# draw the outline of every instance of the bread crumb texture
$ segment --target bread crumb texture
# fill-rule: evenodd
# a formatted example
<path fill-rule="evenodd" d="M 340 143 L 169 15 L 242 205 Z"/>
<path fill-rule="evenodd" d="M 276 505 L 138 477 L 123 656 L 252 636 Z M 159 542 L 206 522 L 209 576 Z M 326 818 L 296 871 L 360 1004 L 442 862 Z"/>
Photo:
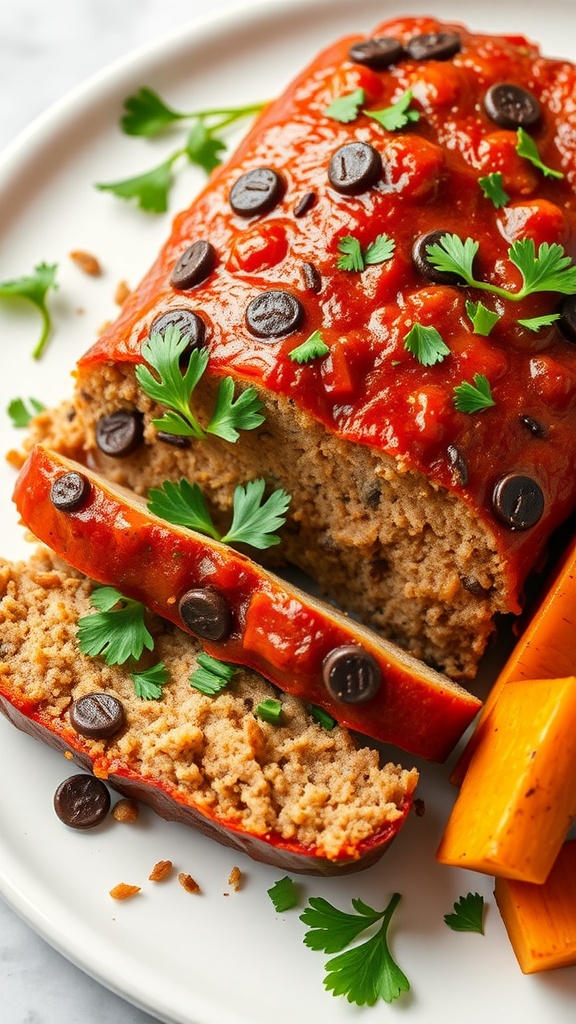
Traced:
<path fill-rule="evenodd" d="M 144 701 L 136 696 L 128 668 L 106 665 L 102 659 L 82 655 L 77 644 L 77 619 L 94 611 L 90 598 L 93 584 L 41 549 L 29 563 L 13 564 L 0 560 L 0 692 L 59 736 L 63 735 L 76 752 L 88 754 L 98 775 L 128 772 L 162 788 L 178 801 L 263 838 L 272 833 L 313 848 L 329 859 L 355 854 L 357 844 L 375 835 L 399 817 L 417 782 L 417 772 L 390 763 L 381 768 L 378 753 L 367 747 L 357 748 L 348 732 L 337 727 L 329 732 L 313 721 L 302 702 L 279 692 L 253 671 L 238 669 L 231 684 L 216 697 L 206 697 L 188 685 L 199 651 L 195 639 L 154 617 L 148 623 L 155 636 L 155 650 L 141 659 L 139 669 L 163 661 L 170 676 L 161 700 Z M 127 720 L 123 729 L 109 740 L 93 740 L 78 736 L 70 726 L 69 705 L 82 695 L 103 689 L 115 695 L 123 703 Z M 274 726 L 256 718 L 252 710 L 263 699 L 280 696 L 283 703 L 282 726 Z"/>

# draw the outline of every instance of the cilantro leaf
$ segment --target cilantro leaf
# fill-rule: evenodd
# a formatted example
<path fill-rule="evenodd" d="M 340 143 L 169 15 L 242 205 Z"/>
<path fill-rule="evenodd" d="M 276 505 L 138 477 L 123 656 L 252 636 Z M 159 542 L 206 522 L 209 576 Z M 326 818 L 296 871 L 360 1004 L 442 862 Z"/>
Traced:
<path fill-rule="evenodd" d="M 306 363 L 318 358 L 324 357 L 330 350 L 323 340 L 320 330 L 315 330 L 304 342 L 290 351 L 288 355 L 291 360 L 300 364 Z"/>
<path fill-rule="evenodd" d="M 446 233 L 436 242 L 426 246 L 426 253 L 430 262 L 436 269 L 457 274 L 468 284 L 477 284 L 473 275 L 473 263 L 479 248 L 479 243 L 469 237 L 463 242 L 459 235 Z"/>
<path fill-rule="evenodd" d="M 41 262 L 35 266 L 32 273 L 16 279 L 0 282 L 0 298 L 9 299 L 14 298 L 27 300 L 36 306 L 42 317 L 42 328 L 40 337 L 32 353 L 34 359 L 39 359 L 43 352 L 52 327 L 51 315 L 47 306 L 46 298 L 49 290 L 58 288 L 55 280 L 58 265 Z"/>
<path fill-rule="evenodd" d="M 110 192 L 119 198 L 130 200 L 136 200 L 137 206 L 144 211 L 154 213 L 164 213 L 168 208 L 168 195 L 173 181 L 172 166 L 184 151 L 180 148 L 165 161 L 156 167 L 140 175 L 114 182 L 97 183 L 95 187 L 100 191 Z"/>
<path fill-rule="evenodd" d="M 79 619 L 77 632 L 80 650 L 90 656 L 103 656 L 107 665 L 123 664 L 130 658 L 138 659 L 145 648 L 149 650 L 153 649 L 154 641 L 144 622 L 144 606 L 139 602 L 125 597 L 113 587 L 100 587 L 91 594 L 91 603 L 99 610 Z"/>
<path fill-rule="evenodd" d="M 201 490 L 197 483 L 192 484 L 183 477 L 179 483 L 165 481 L 160 488 L 152 488 L 149 492 L 147 506 L 150 512 L 171 523 L 191 529 L 218 540 L 220 536 L 213 523 Z"/>
<path fill-rule="evenodd" d="M 445 922 L 453 931 L 471 931 L 484 934 L 483 918 L 484 910 L 484 898 L 479 894 L 470 892 L 466 896 L 460 897 L 458 901 L 454 903 L 454 913 L 448 914 L 443 917 Z"/>
<path fill-rule="evenodd" d="M 186 153 L 191 163 L 200 167 L 208 174 L 222 162 L 222 154 L 226 151 L 226 146 L 222 139 L 214 136 L 203 120 L 198 119 L 190 130 L 186 142 Z"/>
<path fill-rule="evenodd" d="M 395 241 L 384 233 L 380 233 L 375 240 L 366 247 L 363 256 L 365 265 L 375 265 L 390 260 L 395 250 Z"/>
<path fill-rule="evenodd" d="M 500 208 L 506 205 L 509 201 L 510 197 L 503 187 L 503 176 L 501 172 L 492 172 L 487 175 L 478 179 L 478 183 L 482 190 L 485 197 L 491 200 L 495 208 Z"/>
<path fill-rule="evenodd" d="M 262 404 L 254 387 L 250 386 L 241 391 L 234 401 L 234 379 L 229 376 L 222 378 L 217 395 L 214 410 L 209 423 L 206 428 L 206 433 L 215 435 L 230 442 L 235 442 L 239 436 L 238 430 L 251 430 L 257 428 L 265 421 L 265 417 L 261 414 Z"/>
<path fill-rule="evenodd" d="M 534 240 L 529 237 L 514 242 L 509 251 L 510 261 L 519 269 L 523 279 L 523 285 L 520 292 L 523 296 L 543 291 L 556 291 L 565 294 L 573 294 L 576 290 L 576 265 L 572 264 L 571 258 L 565 254 L 563 247 L 557 243 L 541 243 L 536 256 Z"/>
<path fill-rule="evenodd" d="M 539 331 L 543 327 L 550 326 L 560 318 L 560 313 L 554 313 L 537 317 L 524 319 L 520 319 L 516 322 L 522 326 L 525 327 L 535 333 Z"/>
<path fill-rule="evenodd" d="M 473 326 L 474 333 L 483 336 L 488 336 L 494 326 L 500 320 L 500 315 L 486 307 L 483 303 L 479 301 L 475 303 L 467 299 L 465 306 L 466 312 Z"/>
<path fill-rule="evenodd" d="M 36 399 L 32 397 L 28 399 L 28 405 L 23 398 L 16 398 L 10 401 L 7 408 L 7 412 L 12 422 L 12 425 L 17 428 L 23 428 L 27 426 L 33 417 L 44 410 L 44 405 Z"/>
<path fill-rule="evenodd" d="M 324 728 L 330 731 L 337 725 L 337 721 L 322 707 L 315 705 L 308 705 L 308 712 L 313 719 Z"/>
<path fill-rule="evenodd" d="M 167 105 L 157 92 L 148 87 L 143 86 L 134 94 L 126 98 L 124 102 L 124 113 L 120 122 L 122 131 L 127 135 L 153 137 L 169 125 L 188 116 L 176 111 Z"/>
<path fill-rule="evenodd" d="M 324 114 L 332 119 L 342 123 L 349 123 L 353 121 L 357 118 L 360 108 L 365 101 L 365 92 L 363 88 L 358 88 L 351 93 L 338 97 L 324 110 Z"/>
<path fill-rule="evenodd" d="M 190 685 L 197 690 L 207 696 L 214 696 L 223 690 L 231 680 L 238 669 L 234 666 L 216 659 L 202 651 L 197 657 L 198 668 L 193 671 L 189 680 Z"/>
<path fill-rule="evenodd" d="M 168 682 L 169 676 L 168 672 L 165 667 L 164 663 L 159 663 L 141 672 L 131 673 L 134 685 L 135 695 L 144 700 L 156 700 L 161 699 L 163 691 L 163 686 Z"/>
<path fill-rule="evenodd" d="M 233 518 L 229 531 L 221 538 L 223 543 L 244 543 L 260 549 L 265 549 L 280 542 L 280 537 L 271 532 L 283 526 L 291 497 L 282 489 L 274 490 L 264 502 L 263 499 L 265 484 L 264 479 L 256 479 L 248 482 L 244 488 L 241 484 L 235 488 L 233 499 Z"/>
<path fill-rule="evenodd" d="M 534 166 L 542 172 L 545 177 L 552 177 L 558 179 L 564 178 L 563 172 L 558 171 L 544 164 L 541 159 L 536 143 L 532 137 L 520 126 L 517 130 L 517 138 L 516 151 L 518 155 L 528 160 Z"/>
<path fill-rule="evenodd" d="M 427 367 L 443 361 L 446 356 L 450 354 L 450 350 L 436 328 L 415 323 L 404 338 L 404 348 L 412 354 L 422 365 Z"/>
<path fill-rule="evenodd" d="M 284 876 L 283 878 L 278 880 L 274 884 L 267 892 L 272 902 L 277 913 L 282 913 L 296 906 L 298 902 L 298 898 L 295 885 L 292 879 L 288 876 Z"/>
<path fill-rule="evenodd" d="M 390 260 L 395 250 L 395 241 L 383 232 L 363 251 L 358 239 L 351 235 L 345 236 L 338 242 L 338 250 L 341 254 L 337 262 L 338 269 L 353 272 L 362 272 L 367 265 L 375 265 Z"/>
<path fill-rule="evenodd" d="M 282 705 L 281 701 L 271 698 L 267 698 L 259 703 L 256 708 L 256 713 L 258 717 L 272 725 L 279 725 L 282 717 Z"/>
<path fill-rule="evenodd" d="M 305 945 L 314 950 L 321 950 L 327 953 L 339 952 L 356 939 L 360 933 L 383 918 L 384 912 L 375 911 L 359 899 L 353 899 L 352 904 L 356 913 L 352 914 L 340 910 L 321 897 L 310 897 L 308 906 L 300 917 L 301 921 L 309 927 L 304 939 Z"/>
<path fill-rule="evenodd" d="M 364 111 L 369 117 L 375 120 L 387 130 L 391 132 L 404 128 L 407 124 L 418 122 L 420 118 L 420 112 L 410 107 L 413 100 L 413 94 L 411 89 L 407 89 L 399 98 L 397 101 L 388 107 L 378 111 Z"/>
<path fill-rule="evenodd" d="M 485 376 L 481 374 L 475 374 L 473 378 L 473 384 L 469 382 L 465 381 L 460 385 L 454 386 L 454 401 L 456 409 L 461 412 L 468 413 L 479 412 L 496 404 L 492 396 L 489 382 Z"/>

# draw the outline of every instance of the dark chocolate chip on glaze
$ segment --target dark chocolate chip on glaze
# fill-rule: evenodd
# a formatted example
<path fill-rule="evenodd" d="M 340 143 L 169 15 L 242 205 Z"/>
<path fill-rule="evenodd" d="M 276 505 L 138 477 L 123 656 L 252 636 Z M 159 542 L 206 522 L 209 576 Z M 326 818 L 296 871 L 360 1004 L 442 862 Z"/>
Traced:
<path fill-rule="evenodd" d="M 157 333 L 164 335 L 168 328 L 173 327 L 178 329 L 181 337 L 186 337 L 188 342 L 186 351 L 201 347 L 205 344 L 206 336 L 206 325 L 201 316 L 197 313 L 184 307 L 177 307 L 171 309 L 155 318 L 150 327 L 150 334 Z"/>
<path fill-rule="evenodd" d="M 454 445 L 450 443 L 447 448 L 448 463 L 457 482 L 464 486 L 468 484 L 468 468 L 466 460 L 462 452 Z"/>
<path fill-rule="evenodd" d="M 534 436 L 540 438 L 545 438 L 548 432 L 546 427 L 537 420 L 528 415 L 522 414 L 519 418 L 522 425 Z"/>
<path fill-rule="evenodd" d="M 461 50 L 461 38 L 455 33 L 449 32 L 439 32 L 437 33 L 427 33 L 413 37 L 406 45 L 406 51 L 412 59 L 420 61 L 432 60 L 443 61 L 448 60 Z"/>
<path fill-rule="evenodd" d="M 113 458 L 123 458 L 129 456 L 140 447 L 143 441 L 143 421 L 141 413 L 131 410 L 119 410 L 101 418 L 96 425 L 96 443 L 102 453 Z"/>
<path fill-rule="evenodd" d="M 280 175 L 270 167 L 258 167 L 250 170 L 240 176 L 231 188 L 229 199 L 233 211 L 240 216 L 249 217 L 270 212 L 282 199 L 285 189 L 284 181 Z"/>
<path fill-rule="evenodd" d="M 404 48 L 400 41 L 392 37 L 375 37 L 353 44 L 348 51 L 348 57 L 351 62 L 363 65 L 373 70 L 382 70 L 402 60 L 406 55 Z"/>
<path fill-rule="evenodd" d="M 214 268 L 216 261 L 216 251 L 210 242 L 205 240 L 198 240 L 188 247 L 179 258 L 171 274 L 170 281 L 173 287 L 182 290 L 188 290 L 203 282 L 210 274 Z"/>
<path fill-rule="evenodd" d="M 496 83 L 489 88 L 484 99 L 484 106 L 487 114 L 500 128 L 515 129 L 519 127 L 528 127 L 537 123 L 541 115 L 540 104 L 534 95 L 527 90 L 517 85 L 510 83 Z"/>
<path fill-rule="evenodd" d="M 254 336 L 267 340 L 275 340 L 293 333 L 300 325 L 304 317 L 304 308 L 298 299 L 290 293 L 279 289 L 271 289 L 258 294 L 248 305 L 245 316 L 247 327 Z"/>
<path fill-rule="evenodd" d="M 295 217 L 299 218 L 305 215 L 313 206 L 316 200 L 316 192 L 310 191 L 303 194 L 303 196 L 294 204 L 293 211 Z"/>
<path fill-rule="evenodd" d="M 53 481 L 50 491 L 50 499 L 54 507 L 63 512 L 73 512 L 81 508 L 86 502 L 90 494 L 90 484 L 86 477 L 77 472 L 73 471 L 64 474 Z"/>
<path fill-rule="evenodd" d="M 211 586 L 197 588 L 187 591 L 180 599 L 178 607 L 180 617 L 185 626 L 198 637 L 208 640 L 217 641 L 226 639 L 230 635 L 232 617 L 230 607 L 226 598 L 215 588 Z"/>
<path fill-rule="evenodd" d="M 328 172 L 328 177 L 331 184 L 336 191 L 342 194 L 351 196 L 358 195 L 368 190 L 379 181 L 382 174 L 382 158 L 375 148 L 368 143 L 360 141 L 348 143 L 338 148 L 333 154 L 330 160 Z"/>
<path fill-rule="evenodd" d="M 59 819 L 69 827 L 77 829 L 86 829 L 94 827 L 103 821 L 109 812 L 111 801 L 109 791 L 102 781 L 91 775 L 85 774 L 78 774 L 68 778 L 59 785 L 54 796 L 54 809 Z"/>
<path fill-rule="evenodd" d="M 333 698 L 344 703 L 361 703 L 371 700 L 379 690 L 382 681 L 381 670 L 375 658 L 356 644 L 347 644 L 332 650 L 325 658 L 323 664 L 323 678 L 325 686 Z"/>
<path fill-rule="evenodd" d="M 303 262 L 300 269 L 304 285 L 308 291 L 315 293 L 321 292 L 322 284 L 322 277 L 320 272 L 315 265 L 309 262 Z"/>
<path fill-rule="evenodd" d="M 494 487 L 492 497 L 492 504 L 494 511 L 500 520 L 512 530 L 525 530 L 534 526 L 540 519 L 544 511 L 544 497 L 541 487 L 533 478 L 517 473 L 510 473 L 500 479 Z"/>
<path fill-rule="evenodd" d="M 124 706 L 118 698 L 108 692 L 94 692 L 83 696 L 74 701 L 70 709 L 70 721 L 72 726 L 78 734 L 89 738 L 100 739 L 106 739 L 114 735 L 123 727 L 125 720 Z"/>
<path fill-rule="evenodd" d="M 413 244 L 411 256 L 414 267 L 427 281 L 439 284 L 452 285 L 463 284 L 462 278 L 454 272 L 437 269 L 430 260 L 427 250 L 429 246 L 439 243 L 441 238 L 447 233 L 444 229 L 437 229 L 418 237 Z"/>

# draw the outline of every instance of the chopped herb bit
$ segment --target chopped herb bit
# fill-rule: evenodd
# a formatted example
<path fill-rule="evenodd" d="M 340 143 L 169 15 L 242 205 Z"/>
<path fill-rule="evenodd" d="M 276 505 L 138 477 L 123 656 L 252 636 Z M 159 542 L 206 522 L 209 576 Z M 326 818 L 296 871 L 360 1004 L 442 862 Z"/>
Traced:
<path fill-rule="evenodd" d="M 226 145 L 223 140 L 213 135 L 203 120 L 198 120 L 191 129 L 186 140 L 186 153 L 191 163 L 201 167 L 208 175 L 221 163 L 226 149 Z"/>
<path fill-rule="evenodd" d="M 456 409 L 461 412 L 469 414 L 480 411 L 496 404 L 492 397 L 490 385 L 486 377 L 481 374 L 475 374 L 473 378 L 473 384 L 466 381 L 454 388 L 454 401 Z"/>
<path fill-rule="evenodd" d="M 481 336 L 488 336 L 494 326 L 500 320 L 500 315 L 484 306 L 482 302 L 474 302 L 467 300 L 465 304 L 466 313 L 472 323 L 473 327 L 475 333 Z"/>
<path fill-rule="evenodd" d="M 542 162 L 537 146 L 533 138 L 520 126 L 517 130 L 517 140 L 516 151 L 518 155 L 528 160 L 534 166 L 542 172 L 545 177 L 552 177 L 558 179 L 564 178 L 564 174 L 561 172 L 549 167 Z"/>
<path fill-rule="evenodd" d="M 348 123 L 352 122 L 357 118 L 360 108 L 365 101 L 365 92 L 363 88 L 358 88 L 351 93 L 336 98 L 324 111 L 325 115 L 336 121 L 343 123 Z"/>
<path fill-rule="evenodd" d="M 275 882 L 273 886 L 267 891 L 277 913 L 282 913 L 296 906 L 298 902 L 298 898 L 295 885 L 292 879 L 288 875 L 283 878 Z"/>
<path fill-rule="evenodd" d="M 207 696 L 214 696 L 223 690 L 229 683 L 237 670 L 235 666 L 220 661 L 205 653 L 200 653 L 197 657 L 199 668 L 195 669 L 189 680 L 191 686 Z"/>
<path fill-rule="evenodd" d="M 26 427 L 34 416 L 43 411 L 45 407 L 41 402 L 34 398 L 30 397 L 27 401 L 21 398 L 16 398 L 11 400 L 7 408 L 7 412 L 12 422 L 12 425 L 17 428 L 22 428 Z"/>
<path fill-rule="evenodd" d="M 538 317 L 523 319 L 517 321 L 521 326 L 525 327 L 531 331 L 537 333 L 542 327 L 550 326 L 555 322 L 560 319 L 560 313 L 551 313 L 553 314 L 543 315 Z"/>
<path fill-rule="evenodd" d="M 272 698 L 268 698 L 258 704 L 256 708 L 256 714 L 263 720 L 273 725 L 279 725 L 282 717 L 282 705 L 281 701 Z"/>
<path fill-rule="evenodd" d="M 469 892 L 466 896 L 460 897 L 458 901 L 454 903 L 454 913 L 448 914 L 443 917 L 445 922 L 453 931 L 470 931 L 484 934 L 483 918 L 484 912 L 484 899 L 480 894 Z"/>
<path fill-rule="evenodd" d="M 341 952 L 326 963 L 327 976 L 324 980 L 324 987 L 335 995 L 345 995 L 349 1002 L 359 1005 L 374 1005 L 379 998 L 389 1003 L 399 997 L 402 992 L 410 989 L 409 981 L 393 959 L 387 943 L 387 933 L 394 911 L 401 897 L 395 892 L 384 911 L 375 911 L 360 899 L 353 899 L 352 904 L 356 913 L 349 914 L 339 910 L 321 897 L 312 897 L 300 918 L 309 927 L 303 941 L 310 948 L 328 953 Z M 365 930 L 381 920 L 380 928 L 370 939 L 351 949 L 340 953 Z"/>
<path fill-rule="evenodd" d="M 365 265 L 375 265 L 389 260 L 393 255 L 395 248 L 395 241 L 383 233 L 378 235 L 374 241 L 367 246 L 364 252 L 364 261 Z"/>
<path fill-rule="evenodd" d="M 387 130 L 391 132 L 401 129 L 410 123 L 418 122 L 420 118 L 420 112 L 410 106 L 413 100 L 413 94 L 410 88 L 401 95 L 397 101 L 390 106 L 378 111 L 364 111 L 369 117 L 375 120 Z"/>
<path fill-rule="evenodd" d="M 165 667 L 164 663 L 159 663 L 141 672 L 131 673 L 134 684 L 134 689 L 137 696 L 144 700 L 156 700 L 161 699 L 163 691 L 163 686 L 168 682 L 169 676 L 168 672 Z"/>
<path fill-rule="evenodd" d="M 395 241 L 385 234 L 379 234 L 373 242 L 363 251 L 359 241 L 356 237 L 351 235 L 345 236 L 338 242 L 338 250 L 341 254 L 337 262 L 338 269 L 353 272 L 362 272 L 367 265 L 375 265 L 387 261 L 392 257 L 395 250 Z"/>
<path fill-rule="evenodd" d="M 322 358 L 328 354 L 330 350 L 328 345 L 323 341 L 322 335 L 320 330 L 315 330 L 303 343 L 291 350 L 288 354 L 291 360 L 300 364 L 306 363 L 318 358 Z"/>
<path fill-rule="evenodd" d="M 308 710 L 312 718 L 330 732 L 337 725 L 337 721 L 322 707 L 315 705 L 309 705 Z"/>
<path fill-rule="evenodd" d="M 478 183 L 482 190 L 485 197 L 491 200 L 495 208 L 500 208 L 506 205 L 509 201 L 510 197 L 503 187 L 503 176 L 501 172 L 492 172 L 486 176 L 479 178 Z"/>
<path fill-rule="evenodd" d="M 178 149 L 167 160 L 143 174 L 113 182 L 97 183 L 95 187 L 100 191 L 110 192 L 117 197 L 128 200 L 136 200 L 137 206 L 144 211 L 154 213 L 164 213 L 168 208 L 168 195 L 173 182 L 172 165 L 185 153 L 184 149 Z"/>
<path fill-rule="evenodd" d="M 57 288 L 56 280 L 57 264 L 47 264 L 43 262 L 35 266 L 32 274 L 24 275 L 17 279 L 0 282 L 0 299 L 24 299 L 34 304 L 40 312 L 42 320 L 42 330 L 38 341 L 32 353 L 33 359 L 40 359 L 52 328 L 52 322 L 46 299 L 48 290 Z"/>
<path fill-rule="evenodd" d="M 154 645 L 153 639 L 145 624 L 144 615 L 144 605 L 137 601 L 125 597 L 113 587 L 100 587 L 91 594 L 91 602 L 99 611 L 80 618 L 78 622 L 78 638 L 80 650 L 90 656 L 103 656 L 107 665 L 123 664 L 130 658 L 138 659 L 142 654 L 144 649 L 152 650 Z"/>
<path fill-rule="evenodd" d="M 422 365 L 427 367 L 443 361 L 446 356 L 450 354 L 450 350 L 436 328 L 415 323 L 404 338 L 404 348 L 412 354 Z"/>

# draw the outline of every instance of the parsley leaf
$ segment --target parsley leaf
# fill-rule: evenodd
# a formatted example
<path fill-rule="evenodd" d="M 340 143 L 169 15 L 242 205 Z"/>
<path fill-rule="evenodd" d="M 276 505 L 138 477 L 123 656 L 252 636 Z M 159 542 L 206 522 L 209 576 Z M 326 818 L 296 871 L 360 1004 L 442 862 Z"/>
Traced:
<path fill-rule="evenodd" d="M 404 348 L 412 354 L 422 365 L 427 367 L 443 361 L 446 356 L 451 353 L 437 329 L 432 326 L 425 326 L 415 322 L 409 332 L 404 337 Z"/>
<path fill-rule="evenodd" d="M 393 255 L 395 248 L 395 241 L 384 233 L 380 233 L 375 240 L 366 247 L 363 256 L 365 265 L 375 265 L 389 260 Z"/>
<path fill-rule="evenodd" d="M 186 153 L 191 163 L 201 167 L 208 174 L 222 162 L 222 155 L 226 149 L 225 143 L 219 138 L 214 136 L 202 120 L 198 120 L 189 132 L 186 143 Z"/>
<path fill-rule="evenodd" d="M 168 682 L 169 674 L 165 667 L 164 663 L 159 663 L 141 672 L 131 673 L 134 685 L 135 692 L 138 697 L 145 700 L 156 700 L 161 699 L 163 691 L 163 686 Z"/>
<path fill-rule="evenodd" d="M 56 280 L 57 264 L 48 264 L 42 262 L 34 267 L 33 273 L 11 280 L 0 282 L 0 299 L 6 299 L 17 298 L 26 300 L 34 304 L 40 312 L 42 320 L 42 328 L 40 337 L 32 353 L 34 359 L 40 359 L 52 328 L 52 320 L 46 301 L 48 290 L 57 288 Z"/>
<path fill-rule="evenodd" d="M 324 114 L 332 119 L 342 123 L 349 123 L 353 121 L 357 118 L 360 108 L 365 101 L 365 92 L 363 88 L 358 88 L 351 93 L 338 97 L 324 110 Z"/>
<path fill-rule="evenodd" d="M 460 897 L 458 901 L 454 903 L 454 913 L 448 914 L 443 917 L 445 922 L 453 931 L 471 931 L 484 934 L 483 918 L 484 908 L 484 898 L 479 894 L 470 892 L 466 896 Z"/>
<path fill-rule="evenodd" d="M 271 698 L 267 698 L 258 704 L 256 708 L 256 714 L 263 720 L 273 725 L 280 725 L 282 714 L 282 705 L 281 701 Z"/>
<path fill-rule="evenodd" d="M 489 335 L 492 329 L 500 318 L 500 315 L 486 307 L 483 303 L 479 301 L 475 303 L 467 299 L 465 305 L 466 313 L 473 325 L 474 333 L 485 337 Z"/>
<path fill-rule="evenodd" d="M 534 166 L 542 172 L 545 177 L 552 177 L 558 179 L 565 178 L 563 173 L 547 166 L 541 160 L 537 146 L 533 138 L 520 126 L 517 130 L 517 140 L 516 151 L 518 155 L 528 160 Z"/>
<path fill-rule="evenodd" d="M 36 399 L 32 397 L 28 399 L 28 405 L 23 398 L 16 398 L 10 401 L 7 408 L 7 412 L 12 422 L 12 425 L 17 428 L 22 428 L 26 427 L 34 416 L 43 411 L 44 405 Z"/>
<path fill-rule="evenodd" d="M 137 206 L 144 211 L 154 213 L 164 213 L 168 208 L 168 196 L 173 180 L 172 167 L 176 160 L 185 153 L 183 149 L 179 149 L 165 161 L 156 167 L 140 175 L 114 182 L 97 183 L 95 187 L 100 191 L 110 192 L 119 198 L 129 200 L 136 199 Z"/>
<path fill-rule="evenodd" d="M 125 597 L 113 587 L 100 587 L 91 594 L 91 602 L 99 611 L 80 618 L 78 622 L 78 638 L 80 650 L 90 656 L 103 656 L 107 665 L 123 664 L 130 658 L 138 659 L 142 654 L 144 649 L 153 650 L 154 641 L 144 622 L 144 606 L 139 602 Z"/>
<path fill-rule="evenodd" d="M 284 876 L 283 878 L 275 882 L 273 886 L 267 891 L 277 913 L 282 913 L 298 904 L 298 899 L 295 885 L 292 879 L 288 876 Z"/>
<path fill-rule="evenodd" d="M 150 398 L 167 407 L 169 411 L 159 418 L 153 420 L 154 425 L 159 429 L 172 434 L 203 439 L 210 433 L 229 441 L 234 441 L 239 437 L 237 429 L 253 429 L 265 421 L 260 412 L 262 405 L 253 386 L 246 388 L 237 399 L 233 400 L 234 386 L 232 378 L 226 377 L 221 380 L 212 417 L 206 428 L 202 428 L 192 411 L 190 405 L 193 392 L 207 367 L 209 357 L 206 349 L 194 349 L 190 355 L 186 371 L 182 373 L 180 359 L 188 345 L 188 340 L 175 325 L 171 325 L 163 334 L 154 333 L 144 341 L 141 351 L 142 357 L 157 372 L 158 380 L 146 365 L 138 365 L 135 370 L 136 378 L 140 386 Z"/>
<path fill-rule="evenodd" d="M 214 696 L 223 690 L 231 680 L 237 670 L 235 666 L 222 662 L 204 652 L 197 655 L 198 668 L 194 670 L 190 677 L 189 682 L 192 687 L 207 696 Z"/>
<path fill-rule="evenodd" d="M 341 254 L 337 262 L 338 269 L 353 272 L 362 272 L 367 265 L 375 265 L 390 260 L 395 250 L 395 241 L 382 232 L 363 251 L 358 239 L 351 235 L 345 236 L 338 242 L 338 250 Z"/>
<path fill-rule="evenodd" d="M 120 122 L 122 130 L 126 135 L 153 137 L 169 125 L 188 116 L 176 111 L 167 105 L 157 92 L 148 87 L 143 86 L 133 95 L 126 98 L 124 102 L 124 113 Z"/>
<path fill-rule="evenodd" d="M 324 980 L 324 986 L 335 995 L 346 995 L 349 1002 L 359 1005 L 374 1005 L 379 997 L 389 1003 L 411 988 L 408 980 L 391 955 L 387 941 L 387 933 L 393 913 L 400 899 L 400 894 L 394 893 L 387 907 L 381 912 L 375 911 L 360 899 L 352 900 L 356 915 L 343 913 L 319 896 L 310 898 L 308 907 L 300 917 L 303 923 L 310 926 L 304 938 L 305 944 L 311 948 L 331 953 L 341 951 L 367 928 L 381 920 L 380 930 L 365 942 L 329 960 L 326 965 L 327 976 Z"/>
<path fill-rule="evenodd" d="M 182 478 L 179 483 L 166 481 L 158 488 L 150 488 L 147 506 L 149 511 L 168 522 L 191 529 L 220 541 L 220 535 L 213 523 L 201 490 L 197 483 L 191 484 L 187 479 Z"/>
<path fill-rule="evenodd" d="M 506 205 L 509 201 L 510 197 L 503 187 L 503 176 L 501 172 L 492 172 L 487 175 L 478 179 L 478 183 L 482 190 L 485 197 L 491 200 L 495 208 L 500 208 Z"/>
<path fill-rule="evenodd" d="M 479 248 L 479 243 L 469 237 L 464 241 L 456 234 L 445 233 L 437 242 L 426 246 L 426 254 L 431 264 L 437 269 L 457 274 L 468 284 L 477 284 L 473 275 L 473 263 Z"/>
<path fill-rule="evenodd" d="M 420 118 L 420 111 L 410 108 L 413 98 L 413 94 L 411 89 L 407 89 L 399 98 L 395 103 L 388 107 L 378 111 L 364 111 L 369 117 L 375 120 L 387 130 L 391 132 L 404 128 L 407 124 L 418 122 Z"/>
<path fill-rule="evenodd" d="M 302 364 L 309 362 L 317 358 L 321 358 L 328 354 L 330 350 L 328 345 L 323 341 L 322 335 L 320 330 L 316 330 L 302 343 L 287 354 L 292 361 Z"/>
<path fill-rule="evenodd" d="M 525 327 L 535 333 L 539 331 L 543 327 L 550 326 L 560 318 L 560 313 L 554 313 L 537 317 L 524 319 L 520 319 L 516 322 L 522 326 Z"/>
<path fill-rule="evenodd" d="M 470 413 L 481 411 L 496 404 L 492 396 L 489 382 L 485 376 L 481 374 L 475 374 L 473 378 L 473 384 L 469 382 L 465 381 L 460 385 L 454 386 L 454 401 L 456 409 L 461 412 Z"/>

